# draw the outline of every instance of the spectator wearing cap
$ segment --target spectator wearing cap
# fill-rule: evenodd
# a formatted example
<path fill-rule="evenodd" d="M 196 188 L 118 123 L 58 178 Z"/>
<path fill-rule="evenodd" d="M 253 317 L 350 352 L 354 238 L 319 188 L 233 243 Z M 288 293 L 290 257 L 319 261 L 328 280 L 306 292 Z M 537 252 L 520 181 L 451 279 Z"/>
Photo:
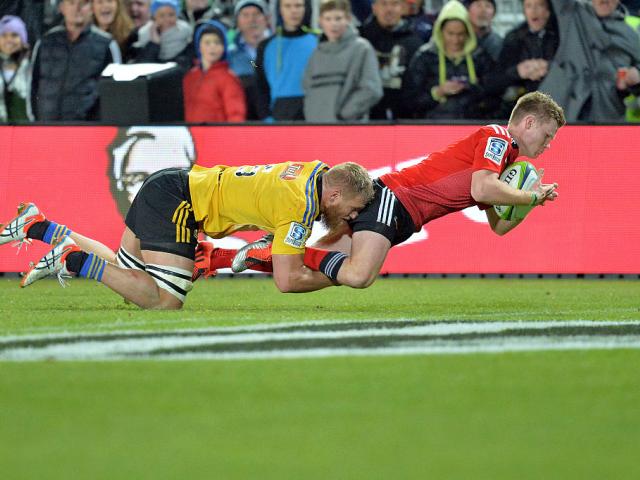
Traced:
<path fill-rule="evenodd" d="M 268 6 L 261 0 L 241 0 L 235 5 L 234 14 L 236 29 L 229 31 L 228 60 L 230 67 L 238 77 L 242 83 L 247 101 L 247 120 L 258 120 L 257 107 L 258 97 L 255 64 L 258 44 L 271 35 L 268 19 Z"/>
<path fill-rule="evenodd" d="M 199 63 L 188 72 L 183 80 L 185 122 L 192 123 L 241 122 L 246 121 L 246 104 L 244 91 L 240 82 L 231 70 L 226 60 L 227 50 L 226 29 L 220 22 L 213 20 L 203 22 L 197 27 L 194 38 L 194 44 Z"/>
<path fill-rule="evenodd" d="M 0 122 L 18 122 L 30 120 L 27 107 L 29 94 L 30 66 L 29 49 L 26 26 L 22 19 L 16 16 L 6 15 L 0 19 Z"/>
<path fill-rule="evenodd" d="M 503 42 L 503 38 L 492 29 L 492 23 L 496 13 L 496 5 L 495 0 L 467 0 L 466 4 L 469 14 L 469 18 L 474 29 L 477 40 L 478 48 L 484 49 L 491 57 L 494 62 L 498 61 Z"/>
<path fill-rule="evenodd" d="M 78 121 L 97 120 L 99 107 L 97 84 L 103 70 L 109 63 L 121 63 L 120 49 L 110 34 L 101 30 L 92 23 L 91 0 L 62 0 L 58 6 L 65 20 L 62 25 L 53 28 L 46 33 L 34 48 L 31 90 L 31 107 L 36 120 L 49 121 Z"/>
<path fill-rule="evenodd" d="M 318 42 L 317 34 L 310 29 L 311 5 L 310 0 L 277 0 L 276 5 L 277 19 L 276 33 L 259 44 L 256 58 L 258 94 L 258 116 L 268 121 L 277 120 L 304 120 L 303 103 L 304 94 L 302 84 L 303 75 L 308 61 Z"/>
<path fill-rule="evenodd" d="M 185 21 L 178 19 L 179 7 L 179 0 L 152 0 L 150 8 L 151 20 L 141 27 L 133 32 L 130 38 L 129 56 L 127 60 L 130 63 L 153 63 L 176 62 L 185 72 L 191 67 L 193 56 L 191 49 L 191 39 L 193 31 L 190 25 Z"/>

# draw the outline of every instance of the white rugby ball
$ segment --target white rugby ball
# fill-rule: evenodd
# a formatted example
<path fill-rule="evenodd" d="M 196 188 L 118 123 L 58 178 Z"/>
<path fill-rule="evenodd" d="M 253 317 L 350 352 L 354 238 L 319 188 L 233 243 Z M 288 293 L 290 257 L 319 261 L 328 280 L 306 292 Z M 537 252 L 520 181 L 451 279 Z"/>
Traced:
<path fill-rule="evenodd" d="M 535 167 L 530 162 L 524 161 L 518 161 L 508 166 L 500 176 L 500 180 L 513 188 L 526 191 L 531 191 L 540 178 Z M 508 220 L 512 220 L 515 218 L 523 218 L 535 207 L 522 205 L 516 206 L 508 206 L 495 205 L 493 208 L 501 219 Z"/>

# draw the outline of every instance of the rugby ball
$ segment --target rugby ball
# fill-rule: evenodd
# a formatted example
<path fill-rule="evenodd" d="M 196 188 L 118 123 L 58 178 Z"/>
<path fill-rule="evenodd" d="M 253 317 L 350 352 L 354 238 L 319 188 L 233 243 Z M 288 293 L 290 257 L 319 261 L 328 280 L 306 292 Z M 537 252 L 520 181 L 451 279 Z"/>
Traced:
<path fill-rule="evenodd" d="M 508 166 L 500 176 L 500 180 L 513 188 L 527 191 L 532 190 L 540 178 L 536 169 L 530 162 L 524 161 L 518 161 Z M 516 218 L 521 219 L 525 217 L 534 207 L 525 205 L 513 206 L 509 206 L 495 205 L 493 208 L 501 219 L 508 220 L 512 220 Z"/>

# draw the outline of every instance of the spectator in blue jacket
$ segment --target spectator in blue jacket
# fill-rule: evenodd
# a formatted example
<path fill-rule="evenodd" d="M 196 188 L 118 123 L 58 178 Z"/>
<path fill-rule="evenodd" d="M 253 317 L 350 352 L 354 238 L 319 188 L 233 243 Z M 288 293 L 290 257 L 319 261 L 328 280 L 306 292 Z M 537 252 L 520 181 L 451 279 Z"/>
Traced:
<path fill-rule="evenodd" d="M 278 0 L 277 5 L 277 24 L 276 33 L 259 44 L 257 55 L 258 113 L 259 117 L 268 120 L 304 120 L 303 105 L 304 94 L 302 84 L 302 80 L 307 63 L 318 43 L 317 35 L 310 29 L 311 5 L 310 0 Z"/>
<path fill-rule="evenodd" d="M 247 101 L 247 120 L 258 120 L 257 108 L 258 98 L 255 63 L 259 43 L 271 35 L 268 20 L 268 8 L 263 0 L 241 0 L 235 5 L 234 14 L 236 28 L 230 31 L 228 37 L 228 49 L 227 56 L 230 67 L 242 83 Z"/>

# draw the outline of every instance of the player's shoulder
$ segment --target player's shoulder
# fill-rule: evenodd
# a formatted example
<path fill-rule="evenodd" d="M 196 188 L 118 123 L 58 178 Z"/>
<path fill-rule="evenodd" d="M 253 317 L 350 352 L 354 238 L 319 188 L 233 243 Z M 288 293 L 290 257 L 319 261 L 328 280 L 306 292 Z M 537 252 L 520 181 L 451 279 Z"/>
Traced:
<path fill-rule="evenodd" d="M 326 164 L 318 160 L 314 161 L 306 162 L 298 162 L 294 161 L 277 164 L 277 169 L 280 173 L 280 179 L 282 180 L 299 182 L 304 184 L 311 181 L 311 179 L 317 177 L 318 174 L 325 171 L 329 168 Z"/>
<path fill-rule="evenodd" d="M 487 138 L 492 137 L 505 139 L 509 144 L 513 140 L 506 127 L 500 125 L 494 124 L 491 124 L 480 127 L 475 134 L 480 138 Z"/>
<path fill-rule="evenodd" d="M 504 157 L 508 158 L 514 146 L 513 139 L 506 128 L 499 125 L 491 124 L 479 128 L 476 133 L 476 148 L 484 152 L 483 157 L 498 165 L 502 165 Z"/>

